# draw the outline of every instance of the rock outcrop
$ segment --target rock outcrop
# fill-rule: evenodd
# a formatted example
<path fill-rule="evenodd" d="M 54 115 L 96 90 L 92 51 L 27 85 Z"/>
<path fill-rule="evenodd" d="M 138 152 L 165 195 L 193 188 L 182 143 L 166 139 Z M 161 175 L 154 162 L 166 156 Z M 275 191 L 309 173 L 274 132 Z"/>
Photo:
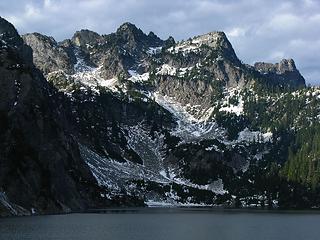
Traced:
<path fill-rule="evenodd" d="M 277 84 L 290 85 L 288 86 L 298 87 L 305 86 L 305 80 L 296 67 L 293 59 L 283 59 L 280 63 L 276 63 L 274 64 L 270 63 L 258 62 L 254 64 L 254 68 L 266 77 L 269 81 L 273 81 Z"/>
<path fill-rule="evenodd" d="M 74 73 L 75 56 L 71 52 L 67 50 L 68 48 L 59 45 L 52 37 L 48 37 L 37 33 L 30 33 L 32 34 L 27 34 L 23 36 L 23 41 L 33 49 L 33 60 L 35 65 L 46 75 L 51 72 L 58 71 L 64 71 L 69 74 Z"/>

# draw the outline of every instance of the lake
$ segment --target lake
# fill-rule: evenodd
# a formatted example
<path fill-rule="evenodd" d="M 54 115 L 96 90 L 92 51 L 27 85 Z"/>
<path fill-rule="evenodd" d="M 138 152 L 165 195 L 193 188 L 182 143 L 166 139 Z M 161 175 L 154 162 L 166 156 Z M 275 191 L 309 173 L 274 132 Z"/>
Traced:
<path fill-rule="evenodd" d="M 199 240 L 206 239 L 229 240 L 301 240 L 320 240 L 320 215 L 316 212 L 270 212 L 244 211 L 196 209 L 134 209 L 130 210 L 109 210 L 104 213 L 93 213 L 39 216 L 24 217 L 0 218 L 0 240 L 21 240 L 25 239 L 46 240 L 70 240 L 74 239 L 79 240 L 127 240 L 166 240 L 171 239 L 180 240 Z"/>

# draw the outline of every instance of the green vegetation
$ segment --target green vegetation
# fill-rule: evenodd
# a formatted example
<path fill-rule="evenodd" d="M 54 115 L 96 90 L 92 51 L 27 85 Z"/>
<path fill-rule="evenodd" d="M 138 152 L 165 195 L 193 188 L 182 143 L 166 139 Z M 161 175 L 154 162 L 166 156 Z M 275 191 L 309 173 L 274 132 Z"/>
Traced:
<path fill-rule="evenodd" d="M 296 182 L 310 186 L 314 189 L 320 185 L 320 124 L 317 123 L 309 127 L 301 129 L 297 132 L 295 141 L 290 145 L 288 153 L 288 160 L 285 164 L 283 169 L 282 174 L 285 177 L 290 181 Z"/>

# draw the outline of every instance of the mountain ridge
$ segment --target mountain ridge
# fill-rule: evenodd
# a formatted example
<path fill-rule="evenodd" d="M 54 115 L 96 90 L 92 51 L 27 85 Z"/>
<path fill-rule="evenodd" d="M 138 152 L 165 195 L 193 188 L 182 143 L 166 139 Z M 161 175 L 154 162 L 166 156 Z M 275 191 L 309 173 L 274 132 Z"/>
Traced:
<path fill-rule="evenodd" d="M 153 33 L 152 38 L 144 33 L 132 23 L 127 22 L 123 24 L 113 33 L 106 35 L 99 35 L 99 34 L 89 30 L 83 30 L 77 31 L 71 40 L 75 45 L 86 50 L 86 53 L 91 52 L 87 49 L 92 43 L 91 49 L 95 45 L 103 45 L 108 47 L 108 41 L 112 42 L 111 45 L 114 44 L 121 46 L 125 51 L 129 51 L 128 54 L 133 55 L 137 54 L 140 55 L 144 48 L 159 48 L 164 46 L 168 40 L 162 40 Z M 229 56 L 233 62 L 239 65 L 240 61 L 237 57 L 232 47 L 225 34 L 219 31 L 214 31 L 190 39 L 181 42 L 190 47 L 188 51 L 195 46 L 192 44 L 205 45 L 215 48 L 219 48 L 220 47 L 226 51 L 225 55 Z M 127 71 L 132 67 L 136 68 L 134 61 L 137 61 L 137 59 L 130 59 L 129 61 L 130 56 L 127 56 L 126 61 L 122 59 L 125 63 L 120 64 L 122 70 L 118 71 L 117 74 L 113 73 L 114 76 L 122 72 L 125 76 L 129 76 Z M 299 72 L 296 72 L 292 77 L 299 78 L 296 84 L 294 80 L 290 84 L 301 86 L 305 84 L 303 77 L 301 76 Z M 79 43 L 81 34 L 87 39 L 81 44 Z M 177 46 L 178 50 L 184 50 L 183 46 L 181 44 Z M 94 59 L 94 64 L 99 64 L 102 60 Z M 294 68 L 286 69 L 290 71 L 297 70 L 293 61 Z M 107 77 L 112 78 L 111 72 L 103 77 Z M 140 61 L 147 56 L 143 55 L 138 58 Z M 284 58 L 278 65 L 283 67 Z M 286 77 L 282 76 L 281 80 L 285 83 Z M 130 53 L 131 49 L 136 49 L 134 53 Z M 282 71 L 277 73 L 278 76 L 285 72 Z M 67 39 L 61 43 L 71 41 Z M 252 66 L 255 71 L 258 67 Z M 87 34 L 92 35 L 89 37 L 85 37 Z M 274 70 L 270 68 L 269 71 L 273 72 Z M 175 40 L 172 37 L 169 41 Z M 121 52 L 121 49 L 114 49 Z M 109 61 L 107 61 L 108 64 L 113 64 Z M 256 66 L 262 63 L 255 63 Z M 128 67 L 123 68 L 127 63 Z M 75 44 L 76 38 L 78 42 Z M 101 47 L 97 49 L 101 51 Z M 119 68 L 119 65 L 114 67 Z M 125 45 L 123 41 L 127 42 Z M 114 50 L 113 55 L 116 54 Z M 99 59 L 102 56 L 98 56 Z M 263 73 L 267 75 L 267 72 Z M 106 50 L 102 48 L 103 51 Z M 129 37 L 129 39 L 125 38 Z M 287 62 L 289 62 L 290 58 Z"/>

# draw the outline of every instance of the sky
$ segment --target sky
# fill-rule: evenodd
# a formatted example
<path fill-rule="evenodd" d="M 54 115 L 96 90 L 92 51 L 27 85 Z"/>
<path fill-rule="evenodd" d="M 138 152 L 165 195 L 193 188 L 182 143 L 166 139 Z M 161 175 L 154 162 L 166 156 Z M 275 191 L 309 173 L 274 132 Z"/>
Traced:
<path fill-rule="evenodd" d="M 244 62 L 250 64 L 259 61 L 276 63 L 285 58 L 293 58 L 298 68 L 309 84 L 320 86 L 320 0 L 0 0 L 0 15 L 14 24 L 21 35 L 30 32 L 37 32 L 54 37 L 58 41 L 72 37 L 74 32 L 81 29 L 89 29 L 102 34 L 107 34 L 115 31 L 124 21 L 133 23 L 147 33 L 151 30 L 163 39 L 173 36 L 176 40 L 180 40 L 217 30 L 225 32 L 233 46 L 239 58 Z"/>

